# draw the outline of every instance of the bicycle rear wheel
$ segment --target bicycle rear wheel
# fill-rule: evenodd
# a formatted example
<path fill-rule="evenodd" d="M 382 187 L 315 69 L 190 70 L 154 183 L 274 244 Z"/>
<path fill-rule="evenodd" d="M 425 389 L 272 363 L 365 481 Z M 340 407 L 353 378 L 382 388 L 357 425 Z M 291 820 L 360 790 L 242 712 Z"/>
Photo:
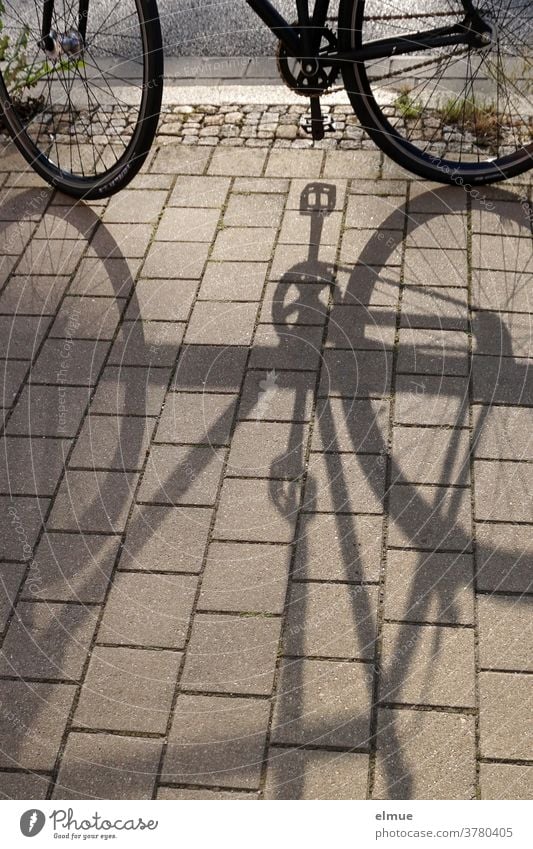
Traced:
<path fill-rule="evenodd" d="M 47 6 L 45 0 L 0 0 L 0 19 L 3 25 L 0 47 L 0 93 L 3 123 L 26 159 L 45 180 L 73 197 L 99 198 L 115 193 L 125 186 L 140 169 L 149 151 L 156 132 L 162 97 L 163 59 L 161 33 L 155 0 L 105 0 L 53 0 L 43 39 L 43 15 Z"/>
<path fill-rule="evenodd" d="M 343 76 L 346 89 L 359 120 L 377 145 L 397 163 L 418 175 L 441 182 L 472 185 L 495 182 L 520 174 L 533 166 L 533 8 L 530 0 L 477 0 L 474 5 L 491 28 L 490 43 L 482 47 L 471 47 L 461 44 L 379 60 L 343 64 Z M 341 51 L 358 49 L 377 39 L 399 37 L 465 21 L 465 6 L 458 0 L 341 0 L 339 10 L 339 42 Z"/>

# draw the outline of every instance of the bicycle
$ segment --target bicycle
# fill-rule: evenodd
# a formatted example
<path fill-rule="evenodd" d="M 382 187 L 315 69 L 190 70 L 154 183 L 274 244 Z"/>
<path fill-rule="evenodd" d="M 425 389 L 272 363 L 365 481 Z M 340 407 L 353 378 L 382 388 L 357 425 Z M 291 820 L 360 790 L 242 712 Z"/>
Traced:
<path fill-rule="evenodd" d="M 310 98 L 311 115 L 306 127 L 315 140 L 332 128 L 322 113 L 320 101 L 341 79 L 357 117 L 374 142 L 393 160 L 418 176 L 444 183 L 479 185 L 514 177 L 533 167 L 532 5 L 528 0 L 348 0 L 340 0 L 337 17 L 329 17 L 330 0 L 296 0 L 297 19 L 290 24 L 268 0 L 244 0 L 278 39 L 277 59 L 281 78 L 296 93 Z M 85 0 L 0 0 L 2 35 L 0 42 L 0 112 L 2 121 L 25 158 L 45 180 L 69 195 L 90 199 L 106 197 L 124 188 L 141 169 L 155 138 L 163 95 L 163 44 L 156 0 L 123 0 L 117 5 Z"/>

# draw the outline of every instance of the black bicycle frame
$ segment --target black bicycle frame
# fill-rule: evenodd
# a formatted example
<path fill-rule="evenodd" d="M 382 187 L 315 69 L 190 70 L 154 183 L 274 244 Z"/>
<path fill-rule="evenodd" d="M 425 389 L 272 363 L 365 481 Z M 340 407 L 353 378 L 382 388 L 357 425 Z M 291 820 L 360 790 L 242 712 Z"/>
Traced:
<path fill-rule="evenodd" d="M 477 23 L 478 15 L 472 4 L 472 0 L 462 0 L 465 11 L 465 20 L 453 26 L 436 28 L 399 37 L 376 40 L 357 50 L 341 53 L 330 50 L 323 54 L 322 61 L 339 61 L 362 62 L 433 49 L 439 47 L 471 43 L 473 33 L 478 32 L 467 23 Z M 315 0 L 313 11 L 309 10 L 309 0 L 296 0 L 298 16 L 297 24 L 289 24 L 269 0 L 246 0 L 246 2 L 282 43 L 291 56 L 317 58 L 321 37 L 321 32 L 326 22 L 330 0 Z"/>

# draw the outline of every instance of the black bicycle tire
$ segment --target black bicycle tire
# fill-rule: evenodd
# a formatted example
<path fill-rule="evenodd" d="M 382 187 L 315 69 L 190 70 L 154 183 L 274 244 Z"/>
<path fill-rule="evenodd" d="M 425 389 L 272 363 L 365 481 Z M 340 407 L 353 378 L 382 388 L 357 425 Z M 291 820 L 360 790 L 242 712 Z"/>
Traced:
<path fill-rule="evenodd" d="M 131 139 L 123 154 L 109 170 L 95 177 L 82 177 L 67 173 L 49 161 L 33 142 L 24 129 L 11 102 L 3 78 L 0 73 L 0 109 L 2 117 L 18 150 L 35 171 L 50 185 L 75 198 L 91 200 L 108 197 L 120 191 L 131 182 L 146 161 L 156 135 L 160 115 L 163 90 L 164 66 L 162 34 L 156 0 L 136 0 L 139 12 L 143 48 L 146 60 L 144 64 L 143 97 L 136 126 Z"/>
<path fill-rule="evenodd" d="M 375 100 L 364 63 L 346 63 L 341 64 L 345 89 L 355 113 L 363 128 L 374 142 L 389 158 L 408 171 L 422 178 L 446 184 L 475 186 L 496 183 L 519 175 L 533 168 L 533 143 L 524 149 L 489 163 L 458 163 L 452 160 L 436 159 L 418 148 L 402 136 L 390 123 Z M 339 48 L 342 53 L 361 45 L 360 37 L 366 0 L 340 0 L 338 18 Z M 359 33 L 359 43 L 352 40 L 354 34 Z"/>

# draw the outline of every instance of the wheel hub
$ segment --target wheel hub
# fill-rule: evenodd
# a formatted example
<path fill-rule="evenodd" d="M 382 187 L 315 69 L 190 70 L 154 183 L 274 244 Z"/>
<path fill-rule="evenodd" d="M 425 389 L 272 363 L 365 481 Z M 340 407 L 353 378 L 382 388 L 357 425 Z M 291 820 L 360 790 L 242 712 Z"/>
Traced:
<path fill-rule="evenodd" d="M 84 48 L 84 41 L 82 35 L 76 30 L 70 30 L 64 33 L 60 34 L 53 30 L 41 40 L 40 45 L 49 59 L 53 61 L 57 61 L 63 56 L 78 58 L 83 54 Z"/>

